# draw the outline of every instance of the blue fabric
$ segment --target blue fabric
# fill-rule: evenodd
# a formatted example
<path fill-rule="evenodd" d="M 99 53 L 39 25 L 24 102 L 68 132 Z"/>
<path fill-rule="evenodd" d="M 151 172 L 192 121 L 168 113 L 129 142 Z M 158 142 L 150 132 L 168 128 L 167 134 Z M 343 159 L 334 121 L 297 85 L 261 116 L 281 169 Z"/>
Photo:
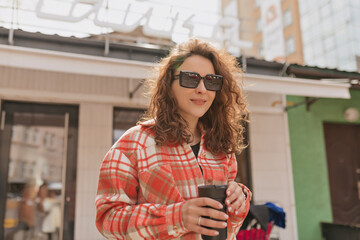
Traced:
<path fill-rule="evenodd" d="M 269 217 L 269 221 L 273 221 L 275 225 L 280 227 L 285 228 L 286 216 L 285 212 L 284 212 L 283 208 L 282 208 L 278 206 L 273 203 L 270 202 L 266 202 L 265 204 L 269 209 L 270 213 Z"/>

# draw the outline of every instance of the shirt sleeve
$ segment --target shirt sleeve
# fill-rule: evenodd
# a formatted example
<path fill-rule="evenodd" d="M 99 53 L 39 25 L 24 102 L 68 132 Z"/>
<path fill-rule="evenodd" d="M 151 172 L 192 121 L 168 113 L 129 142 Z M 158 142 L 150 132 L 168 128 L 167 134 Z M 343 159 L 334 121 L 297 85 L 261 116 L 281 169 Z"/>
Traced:
<path fill-rule="evenodd" d="M 96 225 L 101 234 L 108 239 L 170 239 L 178 237 L 189 231 L 183 226 L 181 215 L 181 210 L 184 202 L 178 202 L 167 205 L 155 204 L 151 203 L 137 204 L 139 185 L 138 173 L 136 161 L 130 153 L 125 153 L 116 148 L 112 148 L 108 152 L 103 161 L 101 166 L 96 201 Z"/>
<path fill-rule="evenodd" d="M 228 222 L 228 239 L 236 239 L 236 235 L 238 232 L 249 211 L 250 207 L 250 203 L 252 195 L 251 191 L 244 185 L 240 183 L 237 184 L 242 188 L 245 194 L 246 194 L 245 190 L 250 194 L 246 195 L 245 209 L 243 212 L 239 212 L 237 215 L 234 213 L 228 213 L 229 217 Z M 232 154 L 229 160 L 229 177 L 228 181 L 234 181 L 237 173 L 237 163 L 235 155 L 236 154 Z"/>

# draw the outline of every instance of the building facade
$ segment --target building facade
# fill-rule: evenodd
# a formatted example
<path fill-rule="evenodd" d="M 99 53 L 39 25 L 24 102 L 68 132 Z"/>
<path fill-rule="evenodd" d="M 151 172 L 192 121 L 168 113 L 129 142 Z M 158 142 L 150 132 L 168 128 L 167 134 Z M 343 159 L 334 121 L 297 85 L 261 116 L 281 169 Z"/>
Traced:
<path fill-rule="evenodd" d="M 359 161 L 360 157 L 359 153 L 360 121 L 358 116 L 360 109 L 360 91 L 353 89 L 351 93 L 351 99 L 319 99 L 308 108 L 305 103 L 294 108 L 288 109 L 289 129 L 294 182 L 298 234 L 300 240 L 314 240 L 324 238 L 327 231 L 333 236 L 326 235 L 327 239 L 343 239 L 347 236 L 358 236 L 360 229 L 355 227 L 360 223 L 360 213 L 358 175 Z M 301 103 L 307 100 L 303 97 L 289 95 L 286 99 L 290 102 Z M 355 118 L 346 115 L 348 110 L 355 112 Z M 341 232 L 339 225 L 343 228 Z"/>
<path fill-rule="evenodd" d="M 360 18 L 360 5 L 359 1 L 346 0 L 346 1 L 333 0 L 327 1 L 317 1 L 299 0 L 299 13 L 301 25 L 302 41 L 304 52 L 304 63 L 310 65 L 315 65 L 321 67 L 336 68 L 341 70 L 354 71 L 360 71 L 357 67 L 357 58 L 360 54 L 360 28 L 359 24 Z"/>
<path fill-rule="evenodd" d="M 134 36 L 112 34 L 117 39 L 127 40 L 123 43 L 103 37 L 85 38 L 63 37 L 25 32 L 18 30 L 0 29 L 0 97 L 1 101 L 0 144 L 0 195 L 5 197 L 0 197 L 0 226 L 0 239 L 9 234 L 15 235 L 19 239 L 24 239 L 25 232 L 16 231 L 19 221 L 18 214 L 21 200 L 30 194 L 32 204 L 37 204 L 41 184 L 47 181 L 49 191 L 54 191 L 58 206 L 61 210 L 60 224 L 54 233 L 58 239 L 103 239 L 95 227 L 95 198 L 100 164 L 105 154 L 112 144 L 125 130 L 134 125 L 147 106 L 148 100 L 142 95 L 144 91 L 142 83 L 158 59 L 166 55 L 172 42 L 152 38 L 151 44 L 146 44 L 146 36 L 141 35 L 141 42 Z M 298 229 L 289 135 L 287 105 L 286 95 L 332 98 L 351 98 L 348 89 L 350 84 L 336 84 L 307 79 L 287 77 L 292 75 L 288 66 L 278 63 L 246 59 L 242 64 L 244 68 L 245 89 L 251 113 L 248 129 L 249 153 L 249 165 L 247 169 L 255 204 L 262 204 L 269 201 L 277 204 L 286 210 L 286 229 L 274 228 L 271 236 L 276 239 L 298 239 Z M 33 219 L 34 233 L 40 233 L 38 237 L 42 239 L 40 228 Z M 246 51 L 255 53 L 260 49 L 255 45 Z M 29 212 L 36 215 L 35 205 L 31 205 Z M 225 9 L 227 14 L 233 14 L 232 8 Z M 282 5 L 286 10 L 286 1 L 282 1 Z M 246 178 L 240 174 L 238 180 Z M 254 11 L 260 11 L 254 4 Z M 237 1 L 227 1 L 232 4 Z"/>
<path fill-rule="evenodd" d="M 15 45 L 7 45 L 8 30 L 4 29 L 2 33 L 0 61 L 1 71 L 0 91 L 1 103 L 1 180 L 1 196 L 7 196 L 0 198 L 1 225 L 5 226 L 0 233 L 2 237 L 17 226 L 16 210 L 20 201 L 23 197 L 24 189 L 32 189 L 32 194 L 38 193 L 42 180 L 49 181 L 49 190 L 56 191 L 61 209 L 61 218 L 58 235 L 60 239 L 102 239 L 95 226 L 95 197 L 100 164 L 106 152 L 121 133 L 134 124 L 147 105 L 147 99 L 142 96 L 143 88 L 141 83 L 148 74 L 155 60 L 166 54 L 167 50 L 140 47 L 111 43 L 109 57 L 104 57 L 104 45 L 91 39 L 76 39 L 15 31 Z M 273 236 L 279 239 L 297 239 L 297 229 L 293 179 L 288 133 L 285 94 L 309 96 L 348 98 L 348 84 L 337 85 L 315 81 L 298 79 L 279 76 L 279 72 L 284 66 L 280 64 L 267 62 L 253 63 L 248 59 L 248 71 L 244 76 L 250 109 L 249 140 L 250 172 L 254 203 L 262 204 L 268 201 L 273 202 L 283 207 L 287 215 L 287 229 L 274 228 Z M 14 177 L 19 170 L 13 168 L 18 168 L 27 173 L 27 178 L 17 182 Z M 54 146 L 63 147 L 58 152 L 51 151 Z M 32 201 L 37 202 L 36 196 L 32 196 Z"/>
<path fill-rule="evenodd" d="M 283 62 L 304 64 L 302 40 L 302 34 L 301 32 L 298 0 L 279 0 L 278 3 L 280 5 L 281 11 L 277 17 L 281 20 L 281 25 L 282 35 L 284 42 L 284 57 L 281 61 Z M 248 56 L 253 56 L 257 58 L 265 58 L 264 47 L 263 24 L 264 26 L 261 10 L 261 0 L 254 0 L 250 1 L 238 0 L 239 18 L 241 22 L 240 27 L 240 37 L 253 43 L 253 47 L 248 50 L 244 50 L 243 53 Z M 273 60 L 272 58 L 267 60 Z"/>
<path fill-rule="evenodd" d="M 339 1 L 341 0 L 323 0 L 319 1 L 301 0 L 277 0 L 272 3 L 281 5 L 281 12 L 278 17 L 281 18 L 282 25 L 278 27 L 282 29 L 285 54 L 283 60 L 289 63 L 295 63 L 349 71 L 359 71 L 360 39 L 359 33 L 360 31 L 358 23 L 360 14 L 360 6 L 359 1 L 353 0 Z M 244 54 L 260 58 L 266 58 L 266 49 L 264 49 L 264 29 L 266 22 L 261 13 L 262 5 L 268 1 L 255 0 L 253 1 L 246 1 L 238 0 L 239 12 L 239 17 L 242 23 L 240 26 L 240 33 L 243 38 L 254 43 L 253 48 L 244 52 Z"/>

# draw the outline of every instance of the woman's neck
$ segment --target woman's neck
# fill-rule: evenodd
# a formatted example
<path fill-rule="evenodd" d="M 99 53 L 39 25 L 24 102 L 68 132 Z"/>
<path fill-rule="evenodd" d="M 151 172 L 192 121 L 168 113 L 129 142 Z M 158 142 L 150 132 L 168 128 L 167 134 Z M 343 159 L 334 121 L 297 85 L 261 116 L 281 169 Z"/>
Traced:
<path fill-rule="evenodd" d="M 194 145 L 200 142 L 201 136 L 200 130 L 197 127 L 198 121 L 191 121 L 193 122 L 188 122 L 189 126 L 189 130 L 192 136 L 192 137 L 189 144 L 192 145 Z"/>

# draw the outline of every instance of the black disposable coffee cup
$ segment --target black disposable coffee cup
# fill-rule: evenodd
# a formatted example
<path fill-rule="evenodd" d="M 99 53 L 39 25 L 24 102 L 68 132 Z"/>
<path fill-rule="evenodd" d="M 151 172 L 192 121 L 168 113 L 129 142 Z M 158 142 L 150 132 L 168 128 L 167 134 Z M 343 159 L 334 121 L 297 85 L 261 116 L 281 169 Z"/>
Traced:
<path fill-rule="evenodd" d="M 215 209 L 226 213 L 226 204 L 225 206 L 226 193 L 227 185 L 206 185 L 204 186 L 198 186 L 198 189 L 199 197 L 208 197 L 213 199 L 216 200 L 222 204 L 223 208 L 221 209 Z M 202 235 L 202 239 L 205 240 L 226 240 L 227 238 L 227 228 L 211 228 L 204 226 L 203 227 L 211 229 L 213 229 L 219 232 L 218 236 L 214 236 Z M 201 217 L 205 218 L 209 218 L 210 217 L 204 216 Z M 218 221 L 220 220 L 218 219 L 213 219 Z"/>

